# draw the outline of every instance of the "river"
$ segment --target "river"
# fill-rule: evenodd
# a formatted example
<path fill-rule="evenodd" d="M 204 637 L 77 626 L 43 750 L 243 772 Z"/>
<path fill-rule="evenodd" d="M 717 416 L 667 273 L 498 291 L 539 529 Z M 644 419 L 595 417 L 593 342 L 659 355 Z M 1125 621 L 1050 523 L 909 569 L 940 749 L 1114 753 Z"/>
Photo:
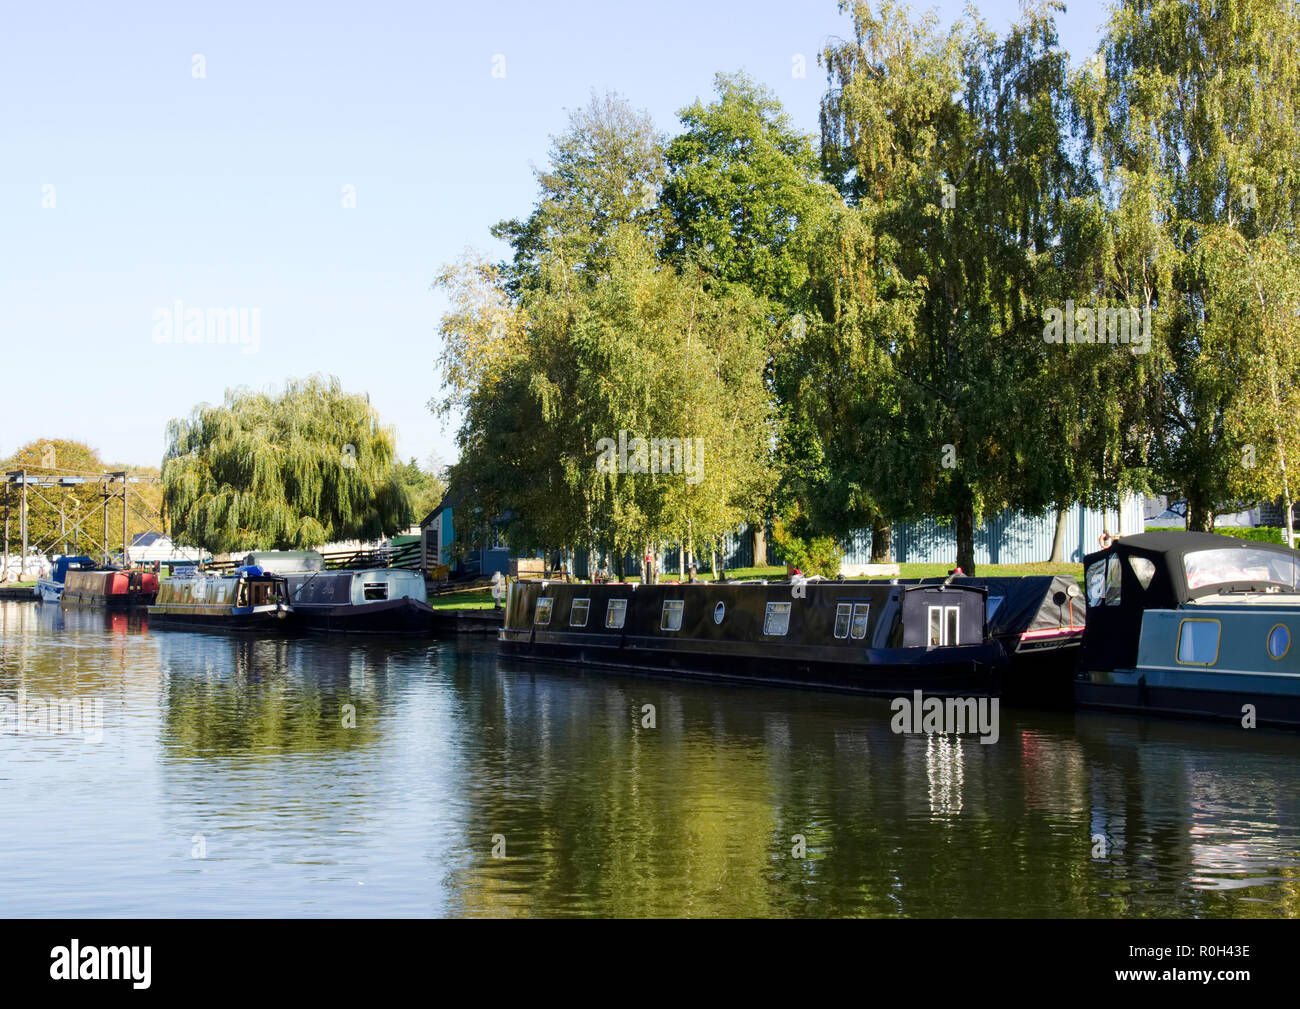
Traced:
<path fill-rule="evenodd" d="M 3 601 L 0 611 L 0 916 L 975 916 L 1294 917 L 1300 914 L 1300 734 L 1101 715 L 1001 710 L 999 738 L 895 734 L 888 700 L 600 674 L 497 657 L 492 640 L 354 640 L 337 637 L 253 638 L 147 627 L 147 618 Z"/>

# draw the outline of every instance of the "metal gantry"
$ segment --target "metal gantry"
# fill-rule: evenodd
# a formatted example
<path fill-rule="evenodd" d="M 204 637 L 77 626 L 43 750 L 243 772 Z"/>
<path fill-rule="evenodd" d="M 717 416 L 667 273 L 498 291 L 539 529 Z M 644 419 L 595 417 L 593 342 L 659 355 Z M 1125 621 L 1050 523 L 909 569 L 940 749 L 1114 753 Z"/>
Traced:
<path fill-rule="evenodd" d="M 132 475 L 127 471 L 106 471 L 97 474 L 32 467 L 8 471 L 3 475 L 4 503 L 3 564 L 0 574 L 8 575 L 12 511 L 16 500 L 18 515 L 18 532 L 21 545 L 20 578 L 26 580 L 28 557 L 33 546 L 44 552 L 46 548 L 72 541 L 79 544 L 86 540 L 99 549 L 105 562 L 111 559 L 109 545 L 110 506 L 121 500 L 122 557 L 125 562 L 129 545 L 129 517 L 132 511 L 141 519 L 162 529 L 162 516 L 150 507 L 147 514 L 141 513 L 138 506 L 147 506 L 137 493 L 133 502 L 130 493 L 131 484 L 158 483 L 158 477 Z M 29 533 L 29 494 L 59 513 L 59 530 L 32 544 Z M 61 495 L 56 503 L 44 491 L 77 487 L 91 489 L 96 500 L 93 506 L 73 495 Z M 97 541 L 87 525 L 88 521 L 102 511 L 102 539 Z M 74 505 L 72 516 L 67 514 L 68 497 Z"/>

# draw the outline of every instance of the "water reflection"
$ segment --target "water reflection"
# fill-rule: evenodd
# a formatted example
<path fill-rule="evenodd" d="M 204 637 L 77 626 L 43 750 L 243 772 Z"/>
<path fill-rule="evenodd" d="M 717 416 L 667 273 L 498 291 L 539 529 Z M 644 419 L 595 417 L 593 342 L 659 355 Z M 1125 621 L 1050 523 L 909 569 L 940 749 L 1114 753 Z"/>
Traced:
<path fill-rule="evenodd" d="M 0 837 L 0 909 L 12 914 L 691 915 L 988 915 L 1295 916 L 1300 910 L 1300 802 L 1294 770 L 1300 736 L 1114 717 L 1002 711 L 1000 739 L 893 734 L 887 701 L 602 675 L 499 658 L 489 642 L 255 638 L 152 629 L 134 616 L 0 604 L 0 694 L 106 697 L 104 743 L 15 735 L 0 736 L 6 781 L 0 804 L 23 828 Z"/>

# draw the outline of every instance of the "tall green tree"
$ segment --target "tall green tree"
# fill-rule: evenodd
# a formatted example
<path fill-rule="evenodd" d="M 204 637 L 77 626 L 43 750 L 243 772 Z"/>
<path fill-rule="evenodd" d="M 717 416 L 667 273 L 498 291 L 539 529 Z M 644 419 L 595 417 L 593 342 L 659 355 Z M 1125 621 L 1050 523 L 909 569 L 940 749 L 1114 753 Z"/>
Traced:
<path fill-rule="evenodd" d="M 942 34 L 933 15 L 913 23 L 904 6 L 852 4 L 853 37 L 830 44 L 822 55 L 831 81 L 822 109 L 824 163 L 829 176 L 890 241 L 898 293 L 911 300 L 907 322 L 877 334 L 889 361 L 892 432 L 862 447 L 886 461 L 853 468 L 883 474 L 867 490 L 891 517 L 951 516 L 955 522 L 958 565 L 974 571 L 974 527 L 979 516 L 1004 506 L 1040 511 L 1056 498 L 1041 455 L 1042 417 L 1034 408 L 1036 386 L 1045 378 L 1042 311 L 1049 295 L 1053 252 L 1070 199 L 1082 191 L 1063 133 L 1063 111 L 1068 100 L 1066 59 L 1059 47 L 1053 15 L 1059 4 L 1027 9 L 1001 40 L 973 16 Z M 872 393 L 862 389 L 855 398 L 865 404 Z M 843 482 L 862 484 L 850 472 Z"/>
<path fill-rule="evenodd" d="M 170 421 L 162 472 L 164 498 L 176 540 L 215 552 L 314 547 L 334 540 L 379 538 L 410 526 L 414 517 L 410 497 L 395 463 L 395 432 L 383 424 L 366 396 L 346 393 L 336 378 L 313 377 L 288 382 L 281 392 L 228 390 L 221 405 L 199 405 L 189 418 Z"/>
<path fill-rule="evenodd" d="M 714 100 L 706 104 L 698 101 L 678 112 L 683 129 L 667 144 L 668 175 L 661 198 L 668 217 L 665 244 L 666 257 L 685 273 L 694 270 L 713 289 L 745 288 L 776 338 L 768 340 L 764 368 L 777 419 L 776 435 L 767 472 L 772 479 L 751 517 L 757 564 L 765 553 L 765 525 L 778 509 L 789 510 L 814 487 L 821 449 L 819 432 L 810 413 L 795 404 L 793 392 L 801 378 L 784 367 L 796 357 L 784 345 L 806 332 L 810 309 L 809 294 L 812 267 L 829 222 L 844 200 L 822 177 L 813 138 L 797 130 L 775 96 L 743 73 L 716 75 Z"/>
<path fill-rule="evenodd" d="M 1186 494 L 1190 529 L 1211 528 L 1216 507 L 1253 480 L 1243 471 L 1242 432 L 1231 421 L 1242 393 L 1261 373 L 1262 359 L 1239 346 L 1234 321 L 1223 317 L 1224 303 L 1241 303 L 1229 290 L 1237 281 L 1222 264 L 1242 246 L 1219 233 L 1226 227 L 1248 240 L 1275 233 L 1287 244 L 1295 241 L 1300 194 L 1300 6 L 1275 0 L 1125 0 L 1114 10 L 1098 53 L 1076 90 L 1103 178 L 1113 232 L 1111 287 L 1136 291 L 1153 309 L 1151 376 L 1145 387 L 1153 428 L 1151 464 L 1162 489 Z"/>

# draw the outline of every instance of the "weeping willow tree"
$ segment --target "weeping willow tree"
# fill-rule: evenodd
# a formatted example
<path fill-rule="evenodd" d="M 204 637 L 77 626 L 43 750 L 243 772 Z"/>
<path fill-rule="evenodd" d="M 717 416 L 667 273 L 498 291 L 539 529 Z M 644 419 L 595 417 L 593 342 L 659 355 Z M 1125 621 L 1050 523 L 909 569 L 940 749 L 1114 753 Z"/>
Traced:
<path fill-rule="evenodd" d="M 218 553 L 257 549 L 306 548 L 342 539 L 371 539 L 395 533 L 413 522 L 412 504 L 395 462 L 395 432 L 382 424 L 365 396 L 345 393 L 336 377 L 290 381 L 280 394 L 228 389 L 222 405 L 199 405 L 188 419 L 171 420 L 162 470 L 164 501 L 176 541 Z"/>

